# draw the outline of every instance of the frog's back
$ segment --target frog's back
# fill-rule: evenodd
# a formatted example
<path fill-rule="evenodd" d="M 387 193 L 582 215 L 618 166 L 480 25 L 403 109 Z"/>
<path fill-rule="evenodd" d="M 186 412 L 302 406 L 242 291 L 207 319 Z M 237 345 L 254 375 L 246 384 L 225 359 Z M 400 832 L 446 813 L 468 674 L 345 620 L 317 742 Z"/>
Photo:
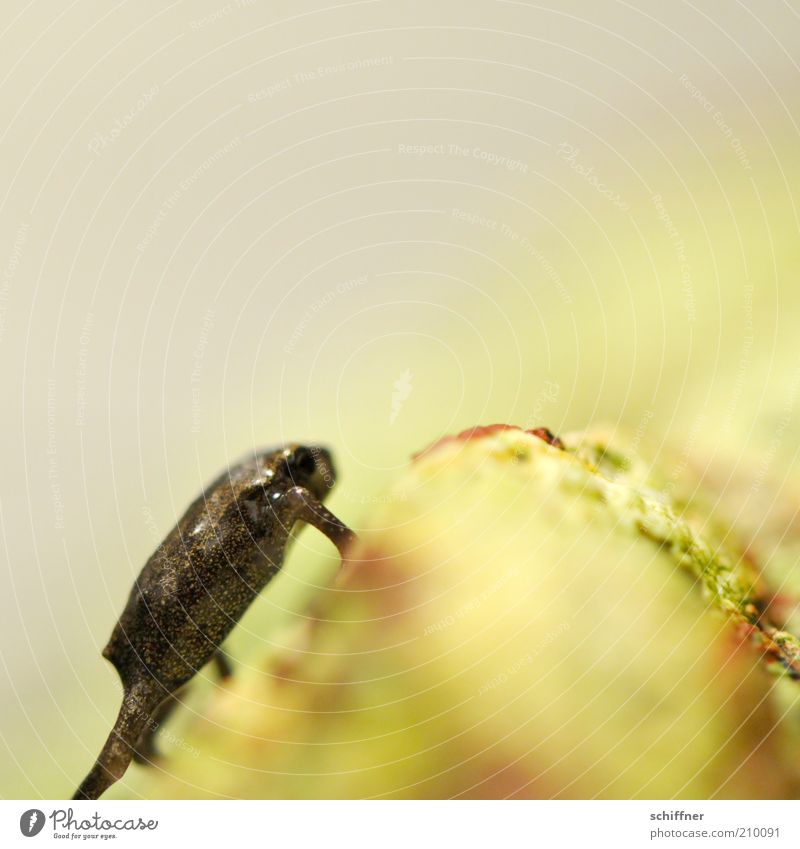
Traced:
<path fill-rule="evenodd" d="M 203 632 L 212 638 L 216 591 L 221 583 L 241 584 L 235 578 L 238 567 L 247 568 L 257 553 L 257 547 L 239 512 L 236 495 L 239 484 L 253 475 L 253 464 L 242 464 L 221 475 L 198 496 L 145 564 L 130 593 L 124 610 L 102 654 L 117 668 L 124 684 L 141 671 L 143 666 L 155 674 L 168 656 L 176 655 L 186 639 L 198 644 L 188 648 L 189 660 L 196 665 L 204 662 L 198 655 L 202 641 L 189 632 Z M 213 645 L 209 642 L 209 652 L 213 652 Z M 246 601 L 237 599 L 241 607 Z"/>

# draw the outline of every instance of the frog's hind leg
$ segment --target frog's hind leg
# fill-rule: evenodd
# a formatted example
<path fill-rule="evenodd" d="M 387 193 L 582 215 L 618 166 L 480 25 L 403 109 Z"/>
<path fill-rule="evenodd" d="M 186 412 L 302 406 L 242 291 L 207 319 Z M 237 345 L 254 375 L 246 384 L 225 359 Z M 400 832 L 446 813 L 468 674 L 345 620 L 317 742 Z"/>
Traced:
<path fill-rule="evenodd" d="M 164 698 L 154 711 L 150 719 L 145 726 L 133 750 L 133 759 L 137 764 L 149 765 L 159 758 L 160 754 L 155 743 L 155 739 L 158 731 L 180 703 L 179 698 L 181 690 Z"/>
<path fill-rule="evenodd" d="M 214 653 L 213 661 L 219 674 L 220 678 L 224 680 L 229 678 L 233 673 L 233 667 L 226 653 L 220 648 Z"/>
<path fill-rule="evenodd" d="M 155 710 L 150 721 L 146 724 L 134 748 L 133 759 L 136 763 L 144 765 L 151 764 L 159 758 L 160 754 L 155 742 L 157 733 L 179 705 L 183 687 L 181 689 L 167 696 L 158 706 Z M 212 659 L 220 677 L 224 680 L 232 675 L 233 669 L 229 659 L 222 649 L 217 649 Z"/>
<path fill-rule="evenodd" d="M 106 790 L 123 776 L 133 756 L 135 746 L 163 698 L 163 688 L 152 679 L 135 682 L 124 691 L 122 703 L 116 722 L 94 765 L 75 793 L 73 799 L 98 799 Z"/>

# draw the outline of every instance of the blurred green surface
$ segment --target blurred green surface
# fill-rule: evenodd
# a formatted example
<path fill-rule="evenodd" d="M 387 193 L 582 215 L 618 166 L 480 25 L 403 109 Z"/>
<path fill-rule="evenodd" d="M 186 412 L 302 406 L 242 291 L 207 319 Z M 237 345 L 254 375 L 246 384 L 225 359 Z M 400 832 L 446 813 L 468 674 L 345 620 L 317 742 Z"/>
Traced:
<path fill-rule="evenodd" d="M 798 763 L 800 687 L 778 662 L 768 666 L 748 624 L 751 599 L 761 598 L 758 573 L 732 544 L 725 548 L 697 530 L 698 513 L 683 516 L 622 445 L 592 436 L 566 438 L 568 449 L 583 443 L 584 461 L 521 431 L 509 430 L 440 445 L 407 470 L 368 523 L 336 588 L 318 595 L 306 623 L 292 630 L 293 644 L 261 656 L 218 689 L 205 693 L 202 715 L 182 720 L 179 740 L 157 770 L 137 769 L 114 794 L 161 798 L 795 798 L 800 788 Z M 599 446 L 607 458 L 596 466 Z"/>

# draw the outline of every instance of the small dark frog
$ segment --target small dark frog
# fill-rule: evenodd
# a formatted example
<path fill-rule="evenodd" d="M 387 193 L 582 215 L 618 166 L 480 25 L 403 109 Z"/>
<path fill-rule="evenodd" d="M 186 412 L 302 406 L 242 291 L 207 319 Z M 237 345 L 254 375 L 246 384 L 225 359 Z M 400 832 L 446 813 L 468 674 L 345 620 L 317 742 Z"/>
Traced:
<path fill-rule="evenodd" d="M 169 709 L 178 703 L 173 696 L 206 663 L 214 659 L 224 674 L 229 671 L 219 646 L 251 603 L 281 567 L 294 525 L 299 521 L 315 526 L 335 544 L 342 556 L 355 535 L 321 503 L 336 481 L 331 457 L 324 448 L 293 445 L 258 454 L 227 470 L 196 499 L 145 565 L 132 590 L 126 606 L 102 655 L 118 670 L 123 686 L 122 706 L 114 726 L 96 762 L 72 798 L 95 799 L 122 777 L 132 758 L 147 760 L 154 754 L 153 735 Z"/>

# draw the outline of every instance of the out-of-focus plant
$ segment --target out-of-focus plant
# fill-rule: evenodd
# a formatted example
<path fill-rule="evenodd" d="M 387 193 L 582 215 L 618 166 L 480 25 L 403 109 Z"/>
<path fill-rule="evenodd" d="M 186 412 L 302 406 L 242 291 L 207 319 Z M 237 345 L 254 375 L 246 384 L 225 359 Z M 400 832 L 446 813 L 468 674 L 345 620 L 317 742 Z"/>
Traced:
<path fill-rule="evenodd" d="M 553 441 L 545 434 L 498 426 L 443 440 L 417 457 L 368 519 L 335 586 L 319 595 L 288 648 L 241 669 L 180 726 L 177 746 L 162 740 L 166 756 L 159 770 L 139 769 L 127 790 L 154 797 L 430 797 L 779 798 L 797 795 L 800 728 L 798 611 L 784 544 L 737 521 L 736 504 L 714 496 L 713 477 L 662 453 L 662 467 L 654 468 L 626 448 L 626 438 L 597 431 Z M 777 567 L 759 561 L 759 552 L 769 552 Z"/>

